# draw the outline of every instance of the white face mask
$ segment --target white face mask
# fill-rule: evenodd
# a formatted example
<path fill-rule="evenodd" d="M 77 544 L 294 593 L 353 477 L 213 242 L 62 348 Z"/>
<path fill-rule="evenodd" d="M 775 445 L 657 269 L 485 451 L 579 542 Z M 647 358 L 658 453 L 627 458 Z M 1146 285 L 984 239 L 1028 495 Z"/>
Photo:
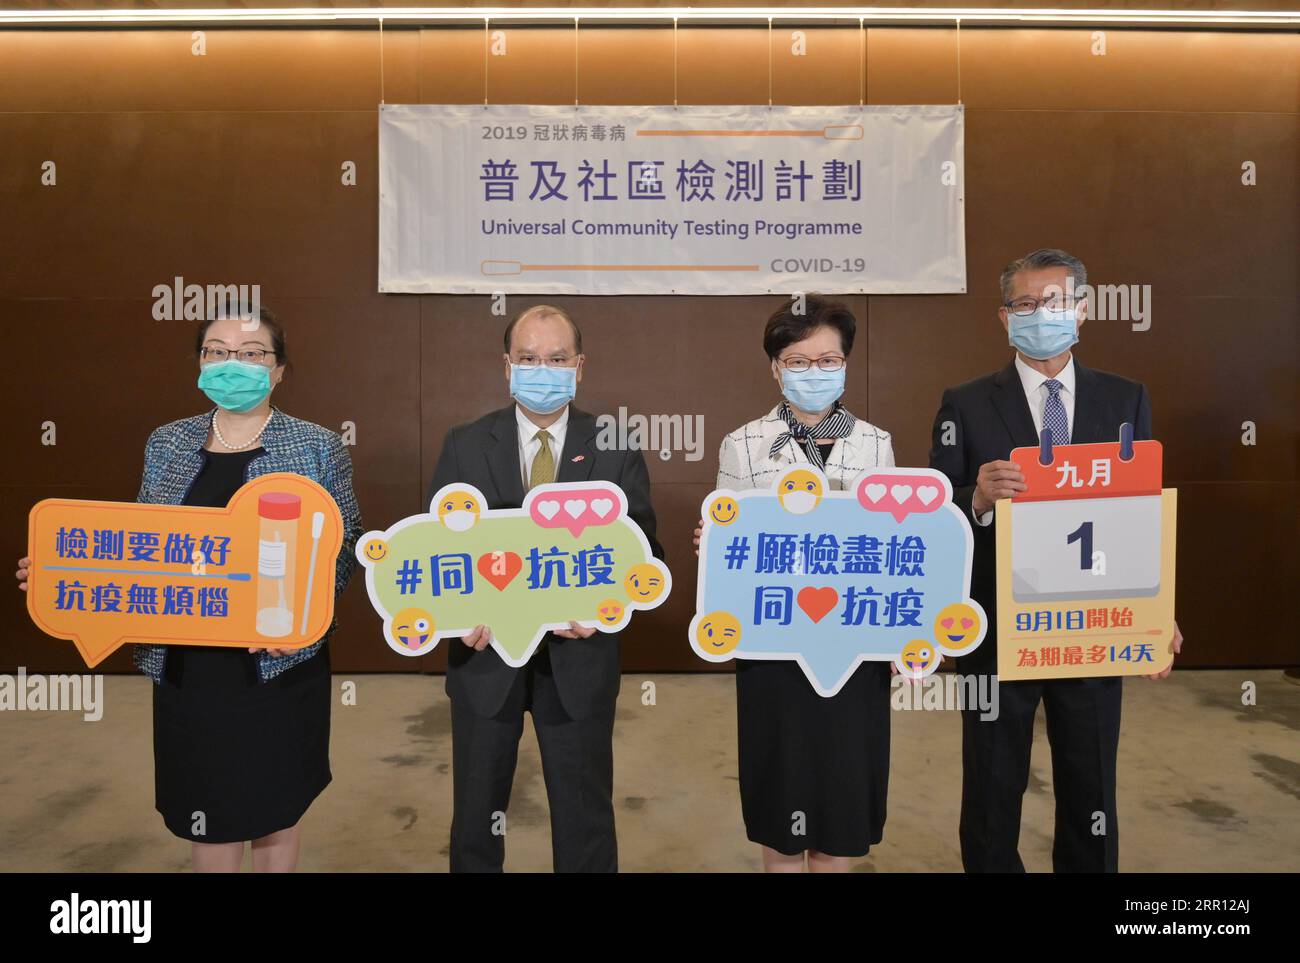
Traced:
<path fill-rule="evenodd" d="M 810 492 L 795 491 L 782 495 L 782 503 L 786 510 L 801 515 L 810 512 L 815 506 L 817 502 L 817 496 Z"/>
<path fill-rule="evenodd" d="M 442 517 L 444 525 L 453 531 L 460 532 L 467 530 L 474 524 L 476 517 L 474 513 L 464 510 L 457 510 L 448 513 Z"/>

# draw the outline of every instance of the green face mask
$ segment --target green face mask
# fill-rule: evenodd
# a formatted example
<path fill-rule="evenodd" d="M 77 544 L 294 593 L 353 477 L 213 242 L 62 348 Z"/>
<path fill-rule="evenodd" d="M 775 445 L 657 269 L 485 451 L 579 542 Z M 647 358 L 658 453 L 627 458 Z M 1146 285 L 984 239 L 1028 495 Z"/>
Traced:
<path fill-rule="evenodd" d="M 223 362 L 205 365 L 201 369 L 197 385 L 213 403 L 224 409 L 235 412 L 246 412 L 260 404 L 271 392 L 270 369 L 263 365 L 247 363 L 231 359 Z"/>

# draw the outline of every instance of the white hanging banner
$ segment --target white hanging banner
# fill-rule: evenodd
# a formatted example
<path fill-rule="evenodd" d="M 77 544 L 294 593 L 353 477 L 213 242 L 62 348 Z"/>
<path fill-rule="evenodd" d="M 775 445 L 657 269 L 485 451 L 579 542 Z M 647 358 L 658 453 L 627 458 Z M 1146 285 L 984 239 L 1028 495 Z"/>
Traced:
<path fill-rule="evenodd" d="M 961 105 L 835 107 L 665 106 L 383 105 L 380 109 L 380 180 L 379 291 L 392 293 L 690 294 L 725 295 L 813 291 L 825 293 L 958 293 L 966 291 L 964 224 L 964 117 Z"/>

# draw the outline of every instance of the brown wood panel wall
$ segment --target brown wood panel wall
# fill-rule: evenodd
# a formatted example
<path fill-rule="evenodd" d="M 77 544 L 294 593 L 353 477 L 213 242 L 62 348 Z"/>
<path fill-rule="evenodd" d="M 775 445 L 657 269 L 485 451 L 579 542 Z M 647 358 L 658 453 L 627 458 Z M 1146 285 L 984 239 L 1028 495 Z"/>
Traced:
<path fill-rule="evenodd" d="M 485 297 L 377 294 L 376 102 L 479 103 L 669 103 L 740 103 L 857 103 L 949 103 L 958 99 L 958 34 L 947 28 L 809 28 L 807 56 L 792 57 L 784 35 L 761 28 L 681 28 L 674 85 L 672 30 L 666 28 L 507 29 L 508 54 L 484 65 L 481 29 L 386 29 L 383 34 L 370 29 L 207 30 L 207 56 L 193 57 L 189 29 L 0 31 L 0 316 L 5 334 L 0 529 L 7 558 L 21 555 L 28 507 L 45 495 L 134 498 L 145 437 L 156 424 L 200 411 L 190 323 L 153 321 L 150 289 L 179 275 L 193 282 L 256 282 L 287 323 L 295 369 L 275 397 L 287 411 L 333 428 L 354 421 L 356 485 L 366 523 L 377 528 L 418 510 L 446 429 L 507 401 L 499 366 L 501 319 Z M 893 433 L 900 464 L 925 464 L 930 425 L 942 388 L 1001 366 L 1009 354 L 995 316 L 998 272 L 1004 262 L 1037 246 L 1062 246 L 1085 259 L 1094 282 L 1152 286 L 1152 330 L 1136 333 L 1120 322 L 1090 322 L 1078 352 L 1085 363 L 1144 380 L 1152 392 L 1157 436 L 1166 444 L 1167 483 L 1180 488 L 1179 618 L 1189 642 L 1184 665 L 1280 664 L 1300 662 L 1292 623 L 1278 614 L 1297 583 L 1297 253 L 1300 249 L 1300 41 L 1295 34 L 1107 30 L 1105 56 L 1094 55 L 1092 29 L 962 29 L 959 96 L 966 107 L 968 295 L 849 297 L 861 325 L 845 402 L 857 413 Z M 591 410 L 704 415 L 704 458 L 650 458 L 655 503 L 678 589 L 666 607 L 635 619 L 625 639 L 627 669 L 700 669 L 685 640 L 695 569 L 689 538 L 700 500 L 712 486 L 720 437 L 776 401 L 760 346 L 761 325 L 778 297 L 665 297 L 558 298 L 583 325 L 589 362 L 578 403 Z M 388 652 L 358 581 L 345 596 L 333 659 L 339 670 L 436 671 L 442 656 L 410 661 Z M 17 592 L 0 593 L 0 671 L 75 669 L 72 646 L 43 638 L 29 623 Z M 39 185 L 43 161 L 57 162 L 57 187 Z M 359 185 L 341 186 L 340 164 L 356 161 Z M 1242 421 L 1258 424 L 1258 445 L 1241 445 Z M 58 445 L 40 445 L 43 422 L 57 424 Z M 1243 162 L 1257 165 L 1258 186 L 1241 185 Z M 510 314 L 541 299 L 511 298 Z"/>

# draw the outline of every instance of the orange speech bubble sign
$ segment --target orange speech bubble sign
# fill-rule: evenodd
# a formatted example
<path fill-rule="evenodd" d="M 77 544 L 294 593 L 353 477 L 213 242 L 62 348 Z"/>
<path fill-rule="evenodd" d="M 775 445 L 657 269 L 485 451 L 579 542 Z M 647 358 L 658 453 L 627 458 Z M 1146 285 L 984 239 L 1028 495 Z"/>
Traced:
<path fill-rule="evenodd" d="M 93 667 L 127 641 L 165 645 L 255 646 L 297 649 L 319 640 L 333 620 L 335 566 L 344 538 L 340 511 L 327 491 L 312 480 L 293 473 L 269 473 L 244 484 L 224 509 L 64 499 L 42 499 L 29 513 L 28 553 L 31 560 L 26 604 L 33 621 L 48 635 L 73 641 L 89 667 Z"/>

